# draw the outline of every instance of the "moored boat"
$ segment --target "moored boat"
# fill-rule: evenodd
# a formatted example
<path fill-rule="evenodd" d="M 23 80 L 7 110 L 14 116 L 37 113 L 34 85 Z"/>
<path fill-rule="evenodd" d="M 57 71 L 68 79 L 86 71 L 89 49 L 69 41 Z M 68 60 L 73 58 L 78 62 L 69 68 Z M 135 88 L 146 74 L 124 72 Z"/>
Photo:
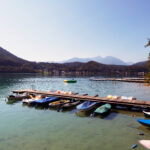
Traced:
<path fill-rule="evenodd" d="M 47 105 L 52 102 L 58 101 L 59 99 L 59 97 L 47 97 L 45 98 L 31 102 L 30 104 L 36 104 Z"/>
<path fill-rule="evenodd" d="M 74 102 L 66 103 L 61 106 L 61 108 L 70 108 L 75 106 L 81 103 L 80 101 L 76 101 Z"/>
<path fill-rule="evenodd" d="M 76 83 L 78 81 L 76 80 L 72 79 L 74 80 L 64 80 L 65 83 Z"/>
<path fill-rule="evenodd" d="M 60 106 L 64 104 L 66 104 L 70 102 L 70 100 L 60 100 L 58 101 L 57 101 L 49 103 L 49 106 L 53 108 L 55 108 Z"/>
<path fill-rule="evenodd" d="M 150 117 L 150 112 L 143 111 L 143 112 L 145 116 L 146 117 Z"/>
<path fill-rule="evenodd" d="M 28 104 L 29 104 L 37 100 L 43 99 L 42 98 L 42 96 L 40 95 L 38 95 L 34 97 L 33 98 L 31 94 L 30 97 L 30 99 L 23 99 L 22 102 Z"/>
<path fill-rule="evenodd" d="M 30 98 L 29 94 L 25 93 L 24 94 L 10 95 L 6 98 L 9 100 L 21 100 L 26 98 Z"/>
<path fill-rule="evenodd" d="M 85 102 L 84 102 L 78 105 L 77 106 L 76 108 L 81 111 L 87 111 L 92 109 L 97 106 L 95 105 L 98 105 L 98 102 L 87 101 Z"/>
<path fill-rule="evenodd" d="M 148 119 L 136 119 L 138 122 L 146 126 L 150 127 L 150 120 Z"/>
<path fill-rule="evenodd" d="M 96 114 L 105 115 L 109 113 L 111 109 L 111 105 L 109 104 L 105 104 L 97 108 L 94 112 L 94 114 Z"/>

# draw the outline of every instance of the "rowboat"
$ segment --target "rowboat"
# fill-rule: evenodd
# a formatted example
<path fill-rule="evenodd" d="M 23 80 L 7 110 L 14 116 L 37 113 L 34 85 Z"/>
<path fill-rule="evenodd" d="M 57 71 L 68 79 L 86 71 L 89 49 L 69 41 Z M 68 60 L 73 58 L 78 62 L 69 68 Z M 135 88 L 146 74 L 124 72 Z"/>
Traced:
<path fill-rule="evenodd" d="M 76 80 L 64 80 L 65 83 L 76 83 L 78 81 Z"/>
<path fill-rule="evenodd" d="M 57 101 L 49 103 L 49 106 L 53 108 L 55 108 L 60 106 L 64 104 L 66 104 L 70 102 L 70 100 L 60 100 L 58 101 Z"/>
<path fill-rule="evenodd" d="M 61 106 L 61 108 L 70 108 L 75 106 L 81 103 L 80 101 L 76 101 L 74 102 L 66 103 Z"/>
<path fill-rule="evenodd" d="M 94 112 L 94 114 L 97 114 L 104 115 L 108 114 L 111 109 L 111 105 L 109 104 L 105 104 L 97 108 Z"/>
<path fill-rule="evenodd" d="M 83 111 L 87 111 L 92 109 L 97 106 L 95 105 L 98 105 L 98 102 L 86 101 L 87 102 L 83 102 L 82 104 L 77 105 L 76 109 L 77 108 L 79 110 Z"/>
<path fill-rule="evenodd" d="M 143 111 L 143 112 L 145 116 L 146 117 L 150 117 L 150 112 Z"/>
<path fill-rule="evenodd" d="M 139 140 L 139 143 L 146 148 L 150 150 L 150 140 Z"/>
<path fill-rule="evenodd" d="M 22 102 L 28 104 L 29 104 L 37 100 L 43 99 L 42 98 L 42 96 L 40 94 L 38 97 L 38 95 L 34 97 L 33 97 L 30 95 L 31 98 L 29 99 L 23 99 Z"/>
<path fill-rule="evenodd" d="M 39 104 L 46 105 L 52 102 L 54 102 L 59 100 L 59 97 L 47 97 L 45 98 L 31 102 L 30 104 Z"/>
<path fill-rule="evenodd" d="M 28 94 L 26 93 L 23 94 L 11 95 L 10 95 L 6 98 L 9 100 L 21 100 L 25 98 L 30 98 Z"/>
<path fill-rule="evenodd" d="M 150 120 L 146 119 L 136 119 L 138 122 L 146 126 L 149 126 L 150 128 Z"/>

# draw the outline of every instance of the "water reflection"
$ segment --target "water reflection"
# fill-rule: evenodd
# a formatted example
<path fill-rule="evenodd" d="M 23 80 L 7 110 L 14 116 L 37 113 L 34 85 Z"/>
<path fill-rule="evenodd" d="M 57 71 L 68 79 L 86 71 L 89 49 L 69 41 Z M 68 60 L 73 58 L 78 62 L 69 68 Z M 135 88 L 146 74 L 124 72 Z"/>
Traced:
<path fill-rule="evenodd" d="M 35 105 L 24 103 L 21 102 L 23 101 L 17 100 L 10 100 L 8 101 L 7 99 L 6 104 L 13 105 L 17 103 L 23 103 L 22 104 L 22 108 L 23 107 L 33 108 L 37 110 L 45 110 L 49 109 L 51 112 L 51 110 L 63 113 L 75 113 L 77 116 L 82 117 L 86 117 L 93 116 L 93 112 L 94 110 L 94 109 L 87 111 L 81 111 L 76 109 L 76 106 L 70 108 L 64 109 L 63 109 L 60 107 L 59 109 L 55 108 L 49 107 L 49 105 Z M 138 110 L 140 109 L 131 110 L 125 109 L 121 107 L 120 106 L 118 110 L 118 106 L 117 109 L 113 108 L 111 109 L 110 113 L 106 114 L 108 115 L 103 116 L 97 115 L 99 114 L 95 115 L 94 116 L 94 117 L 99 118 L 103 118 L 101 119 L 108 118 L 106 119 L 110 120 L 114 118 L 117 117 L 118 114 L 120 114 L 132 117 L 142 117 L 145 115 L 140 111 Z"/>
<path fill-rule="evenodd" d="M 13 105 L 16 103 L 20 103 L 19 102 L 18 100 L 8 100 L 10 101 L 6 100 L 6 104 Z"/>
<path fill-rule="evenodd" d="M 129 110 L 131 111 L 127 110 L 120 110 L 116 109 L 115 111 L 120 114 L 132 117 L 143 117 L 145 115 L 140 111 L 141 112 L 137 111 L 133 111 Z"/>
<path fill-rule="evenodd" d="M 28 75 L 10 75 L 4 76 L 0 76 L 0 97 L 1 103 L 0 107 L 1 117 L 0 129 L 1 135 L 1 149 L 12 150 L 42 150 L 40 149 L 71 150 L 69 149 L 75 150 L 79 149 L 86 150 L 91 149 L 95 150 L 100 148 L 104 150 L 108 150 L 112 149 L 119 150 L 125 150 L 142 138 L 146 139 L 150 139 L 150 129 L 138 123 L 135 119 L 141 118 L 145 118 L 142 112 L 131 111 L 127 110 L 112 109 L 109 115 L 102 119 L 100 116 L 91 117 L 90 115 L 94 112 L 82 112 L 78 111 L 75 106 L 73 109 L 62 110 L 58 113 L 56 109 L 39 107 L 22 104 L 21 100 L 17 102 L 12 102 L 13 105 L 6 105 L 5 98 L 9 95 L 12 90 L 21 89 L 26 89 L 31 88 L 31 85 L 35 85 L 37 90 L 47 91 L 51 89 L 57 90 L 68 91 L 76 92 L 80 94 L 85 93 L 92 95 L 98 94 L 101 96 L 105 96 L 109 94 L 117 95 L 134 96 L 138 99 L 149 100 L 150 96 L 150 87 L 145 87 L 141 84 L 133 83 L 122 83 L 116 82 L 116 84 L 112 84 L 112 82 L 93 82 L 86 78 L 78 78 L 78 83 L 71 85 L 73 84 L 64 85 L 63 78 L 56 78 L 44 76 Z M 144 132 L 144 136 L 138 136 L 139 131 Z M 139 146 L 138 149 L 143 150 L 145 149 Z"/>

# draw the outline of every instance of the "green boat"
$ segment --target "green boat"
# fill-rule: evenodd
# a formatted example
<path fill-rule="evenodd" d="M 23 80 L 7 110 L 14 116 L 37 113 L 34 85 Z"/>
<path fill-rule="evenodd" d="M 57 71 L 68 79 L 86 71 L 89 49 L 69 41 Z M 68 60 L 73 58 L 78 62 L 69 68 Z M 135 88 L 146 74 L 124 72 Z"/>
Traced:
<path fill-rule="evenodd" d="M 111 105 L 109 104 L 105 104 L 97 108 L 94 112 L 94 114 L 106 115 L 108 112 L 109 114 L 109 112 L 111 109 Z"/>
<path fill-rule="evenodd" d="M 65 83 L 76 83 L 78 81 L 74 80 L 64 80 Z"/>

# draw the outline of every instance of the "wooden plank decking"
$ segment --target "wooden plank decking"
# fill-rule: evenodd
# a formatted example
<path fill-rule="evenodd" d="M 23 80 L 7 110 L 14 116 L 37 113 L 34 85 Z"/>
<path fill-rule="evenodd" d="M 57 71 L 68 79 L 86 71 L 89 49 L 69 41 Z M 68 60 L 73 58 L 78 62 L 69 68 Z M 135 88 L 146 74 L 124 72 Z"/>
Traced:
<path fill-rule="evenodd" d="M 11 92 L 16 93 L 23 93 L 36 94 L 40 94 L 49 96 L 62 97 L 60 98 L 72 99 L 87 101 L 95 101 L 99 102 L 108 103 L 116 105 L 120 105 L 130 107 L 146 108 L 150 109 L 150 101 L 138 100 L 133 100 L 117 99 L 109 99 L 105 97 L 98 97 L 83 95 L 66 94 L 59 94 L 57 93 L 44 91 L 30 90 L 26 89 L 28 90 L 16 90 Z"/>

